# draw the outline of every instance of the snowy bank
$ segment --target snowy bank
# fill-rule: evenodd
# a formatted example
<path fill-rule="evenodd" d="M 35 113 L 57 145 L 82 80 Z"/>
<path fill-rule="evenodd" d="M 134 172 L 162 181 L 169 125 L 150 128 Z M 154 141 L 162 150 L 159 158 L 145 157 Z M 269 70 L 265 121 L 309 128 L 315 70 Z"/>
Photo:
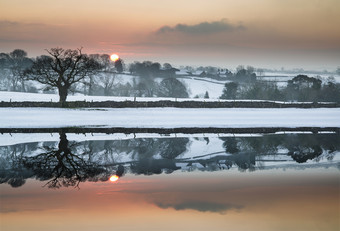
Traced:
<path fill-rule="evenodd" d="M 82 127 L 115 127 L 138 128 L 178 128 L 182 127 L 191 128 L 196 127 L 200 128 L 217 127 L 221 128 L 278 127 L 340 127 L 340 108 L 297 109 L 295 108 L 273 109 L 233 108 L 201 109 L 185 108 L 133 108 L 101 109 L 72 109 L 50 108 L 0 108 L 0 128 L 50 128 L 73 127 L 77 126 Z"/>

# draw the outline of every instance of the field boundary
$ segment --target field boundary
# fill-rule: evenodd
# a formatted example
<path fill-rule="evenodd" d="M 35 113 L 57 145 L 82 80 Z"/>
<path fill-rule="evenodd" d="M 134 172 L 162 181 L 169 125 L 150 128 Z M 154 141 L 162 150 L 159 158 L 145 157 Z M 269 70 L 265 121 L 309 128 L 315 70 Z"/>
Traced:
<path fill-rule="evenodd" d="M 143 133 L 174 134 L 179 133 L 186 134 L 209 133 L 221 134 L 225 133 L 238 134 L 266 134 L 282 132 L 284 133 L 295 132 L 307 132 L 317 134 L 317 133 L 330 132 L 340 134 L 340 127 L 297 127 L 293 128 L 285 127 L 262 127 L 254 128 L 250 127 L 246 128 L 232 128 L 210 127 L 202 128 L 198 127 L 194 127 L 186 128 L 188 127 L 170 128 L 137 128 L 115 127 L 64 127 L 60 128 L 0 128 L 0 134 L 9 133 L 74 133 L 78 134 L 93 133 L 105 133 L 107 134 L 122 133 L 126 134 Z"/>
<path fill-rule="evenodd" d="M 214 102 L 208 101 L 175 101 L 165 100 L 163 101 L 102 101 L 98 102 L 80 101 L 72 101 L 64 103 L 63 107 L 66 108 L 141 108 L 164 107 L 187 108 L 340 108 L 340 103 L 333 102 L 327 103 L 329 102 L 286 102 L 264 101 L 218 101 Z M 0 101 L 0 107 L 39 107 L 60 108 L 61 104 L 58 102 L 34 102 L 36 101 L 28 102 L 29 101 L 21 102 L 8 102 Z"/>

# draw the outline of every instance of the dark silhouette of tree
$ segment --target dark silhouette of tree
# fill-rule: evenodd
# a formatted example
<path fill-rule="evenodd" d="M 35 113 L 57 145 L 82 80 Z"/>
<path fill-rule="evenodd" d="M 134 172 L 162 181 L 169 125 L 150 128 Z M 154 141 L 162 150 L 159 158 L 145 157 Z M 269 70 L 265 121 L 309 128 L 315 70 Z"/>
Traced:
<path fill-rule="evenodd" d="M 176 139 L 160 139 L 159 149 L 159 152 L 162 157 L 166 159 L 174 159 L 183 153 L 187 150 L 187 144 L 189 143 L 189 139 L 187 138 L 178 138 Z"/>
<path fill-rule="evenodd" d="M 234 81 L 243 82 L 252 82 L 256 81 L 256 74 L 254 72 L 254 68 L 250 66 L 248 66 L 247 69 L 239 69 L 233 78 Z"/>
<path fill-rule="evenodd" d="M 299 75 L 293 78 L 293 79 L 288 81 L 288 85 L 293 85 L 291 86 L 297 89 L 304 88 L 309 88 L 311 87 L 312 89 L 319 90 L 321 87 L 322 81 L 318 79 L 313 77 L 309 77 L 306 75 Z"/>
<path fill-rule="evenodd" d="M 264 72 L 264 69 L 262 68 L 257 68 L 256 71 L 257 72 L 259 76 L 263 76 Z"/>
<path fill-rule="evenodd" d="M 43 180 L 49 180 L 46 184 L 48 187 L 53 188 L 67 187 L 69 186 L 78 187 L 79 183 L 85 181 L 85 180 L 105 172 L 105 168 L 98 166 L 92 162 L 89 162 L 82 158 L 81 154 L 74 153 L 73 149 L 80 144 L 78 143 L 70 143 L 67 139 L 66 134 L 61 132 L 60 134 L 60 140 L 57 148 L 46 146 L 44 148 L 46 152 L 40 154 L 32 157 L 27 156 L 23 158 L 23 165 L 28 169 L 32 171 L 38 179 Z"/>
<path fill-rule="evenodd" d="M 137 174 L 151 175 L 154 174 L 161 174 L 164 170 L 165 172 L 170 173 L 176 170 L 180 169 L 180 167 L 176 166 L 176 162 L 174 160 L 164 159 L 158 159 L 148 158 L 150 159 L 144 158 L 146 159 L 142 159 L 137 162 L 132 164 L 131 167 L 131 172 Z"/>
<path fill-rule="evenodd" d="M 6 69 L 10 71 L 4 74 L 6 75 L 7 74 L 8 81 L 7 85 L 11 91 L 26 91 L 25 81 L 24 70 L 28 68 L 32 65 L 32 61 L 31 59 L 27 57 L 27 52 L 23 50 L 19 49 L 16 49 L 9 53 L 10 54 L 1 53 L 0 58 L 0 66 L 2 69 Z"/>
<path fill-rule="evenodd" d="M 288 84 L 286 90 L 285 89 L 288 99 L 294 100 L 305 101 L 318 101 L 322 85 L 322 81 L 319 79 L 313 77 L 309 77 L 306 75 L 299 75 L 288 81 Z"/>
<path fill-rule="evenodd" d="M 164 71 L 165 70 L 169 70 L 172 69 L 172 65 L 168 63 L 164 63 L 163 66 Z"/>
<path fill-rule="evenodd" d="M 239 98 L 251 99 L 266 100 L 276 100 L 281 99 L 281 101 L 284 97 L 284 96 L 275 83 L 267 82 L 256 81 L 256 82 L 248 84 L 246 85 L 248 86 L 243 86 L 243 91 L 242 89 L 239 93 Z"/>
<path fill-rule="evenodd" d="M 158 62 L 154 63 L 150 61 L 145 61 L 143 62 L 135 62 L 132 64 L 130 64 L 130 66 L 129 71 L 133 74 L 139 75 L 141 77 L 146 77 L 153 78 L 157 76 L 159 74 L 161 66 Z"/>
<path fill-rule="evenodd" d="M 134 84 L 134 87 L 136 92 L 136 96 L 142 97 L 140 96 L 152 97 L 154 96 L 156 91 L 157 85 L 153 78 L 157 77 L 160 73 L 160 69 L 161 65 L 158 63 L 154 63 L 150 61 L 145 61 L 142 63 L 138 62 L 134 62 L 134 63 L 130 65 L 129 70 L 131 74 L 137 75 L 141 78 L 139 78 L 139 82 Z"/>
<path fill-rule="evenodd" d="M 208 91 L 206 91 L 204 97 L 206 99 L 210 98 L 209 97 L 209 95 Z"/>
<path fill-rule="evenodd" d="M 231 83 L 226 83 L 224 88 L 223 91 L 223 92 L 220 98 L 223 99 L 236 99 L 237 95 L 238 85 L 238 83 L 234 82 L 229 82 Z"/>
<path fill-rule="evenodd" d="M 62 48 L 50 48 L 52 49 L 46 50 L 49 56 L 41 56 L 37 57 L 33 63 L 32 67 L 26 70 L 26 78 L 29 80 L 34 80 L 47 85 L 54 88 L 58 89 L 59 96 L 59 100 L 62 106 L 64 106 L 70 89 L 73 85 L 83 80 L 88 76 L 95 73 L 100 69 L 101 69 L 101 65 L 97 61 L 82 53 L 82 49 L 73 50 L 69 49 L 66 50 Z"/>
<path fill-rule="evenodd" d="M 167 78 L 163 80 L 162 81 L 159 86 L 159 90 L 158 96 L 163 97 L 169 97 L 184 98 L 188 98 L 189 96 L 189 95 L 186 88 L 184 84 L 178 80 L 174 78 Z"/>
<path fill-rule="evenodd" d="M 116 176 L 121 177 L 124 175 L 125 171 L 125 169 L 123 165 L 119 165 L 116 172 Z"/>
<path fill-rule="evenodd" d="M 245 70 L 245 69 L 244 65 L 238 65 L 236 68 L 236 72 L 240 72 L 241 70 Z"/>
<path fill-rule="evenodd" d="M 115 67 L 118 73 L 122 73 L 124 69 L 123 68 L 123 60 L 121 60 L 120 58 L 114 62 Z"/>
<path fill-rule="evenodd" d="M 241 153 L 231 156 L 230 159 L 234 164 L 238 166 L 241 171 L 248 170 L 248 169 L 252 171 L 255 170 L 256 160 L 255 161 L 256 153 L 252 152 L 253 153 Z"/>
<path fill-rule="evenodd" d="M 328 81 L 328 83 L 323 86 L 321 90 L 319 95 L 320 97 L 319 101 L 321 101 L 340 102 L 340 84 L 335 82 L 336 81 Z"/>
<path fill-rule="evenodd" d="M 251 75 L 255 72 L 255 68 L 251 66 L 248 65 L 246 71 L 247 71 L 247 75 Z"/>
<path fill-rule="evenodd" d="M 317 145 L 313 145 L 312 147 L 307 147 L 297 146 L 290 150 L 288 154 L 289 155 L 297 162 L 300 163 L 304 163 L 308 161 L 316 158 L 322 154 L 323 152 L 322 148 L 321 147 Z"/>
<path fill-rule="evenodd" d="M 227 153 L 235 154 L 236 153 L 240 152 L 240 150 L 238 146 L 238 139 L 234 137 L 227 137 L 223 138 L 220 138 L 224 141 L 223 145 Z"/>

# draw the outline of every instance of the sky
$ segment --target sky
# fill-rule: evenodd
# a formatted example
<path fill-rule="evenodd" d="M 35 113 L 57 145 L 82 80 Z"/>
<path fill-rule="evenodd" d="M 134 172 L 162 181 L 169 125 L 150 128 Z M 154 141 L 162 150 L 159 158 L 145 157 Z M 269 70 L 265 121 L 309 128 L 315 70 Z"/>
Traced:
<path fill-rule="evenodd" d="M 17 48 L 26 50 L 31 58 L 46 53 L 45 49 L 60 47 L 74 49 L 82 47 L 86 53 L 118 53 L 126 63 L 147 60 L 170 63 L 176 65 L 185 65 L 204 66 L 211 65 L 226 68 L 234 68 L 238 65 L 250 65 L 267 68 L 299 68 L 334 71 L 340 64 L 340 0 L 207 0 L 127 0 L 123 1 L 113 0 L 61 0 L 57 1 L 35 0 L 0 0 L 0 52 L 9 52 Z"/>

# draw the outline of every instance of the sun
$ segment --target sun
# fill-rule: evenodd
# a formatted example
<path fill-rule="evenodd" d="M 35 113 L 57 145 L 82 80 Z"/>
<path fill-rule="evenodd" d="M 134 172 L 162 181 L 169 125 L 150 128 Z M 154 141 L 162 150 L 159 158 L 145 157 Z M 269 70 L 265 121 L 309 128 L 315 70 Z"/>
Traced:
<path fill-rule="evenodd" d="M 112 54 L 110 57 L 110 58 L 113 62 L 117 62 L 115 61 L 119 60 L 119 56 L 116 54 Z"/>
<path fill-rule="evenodd" d="M 111 176 L 109 180 L 112 182 L 116 182 L 119 178 L 120 177 L 116 175 L 112 175 L 114 176 Z"/>

